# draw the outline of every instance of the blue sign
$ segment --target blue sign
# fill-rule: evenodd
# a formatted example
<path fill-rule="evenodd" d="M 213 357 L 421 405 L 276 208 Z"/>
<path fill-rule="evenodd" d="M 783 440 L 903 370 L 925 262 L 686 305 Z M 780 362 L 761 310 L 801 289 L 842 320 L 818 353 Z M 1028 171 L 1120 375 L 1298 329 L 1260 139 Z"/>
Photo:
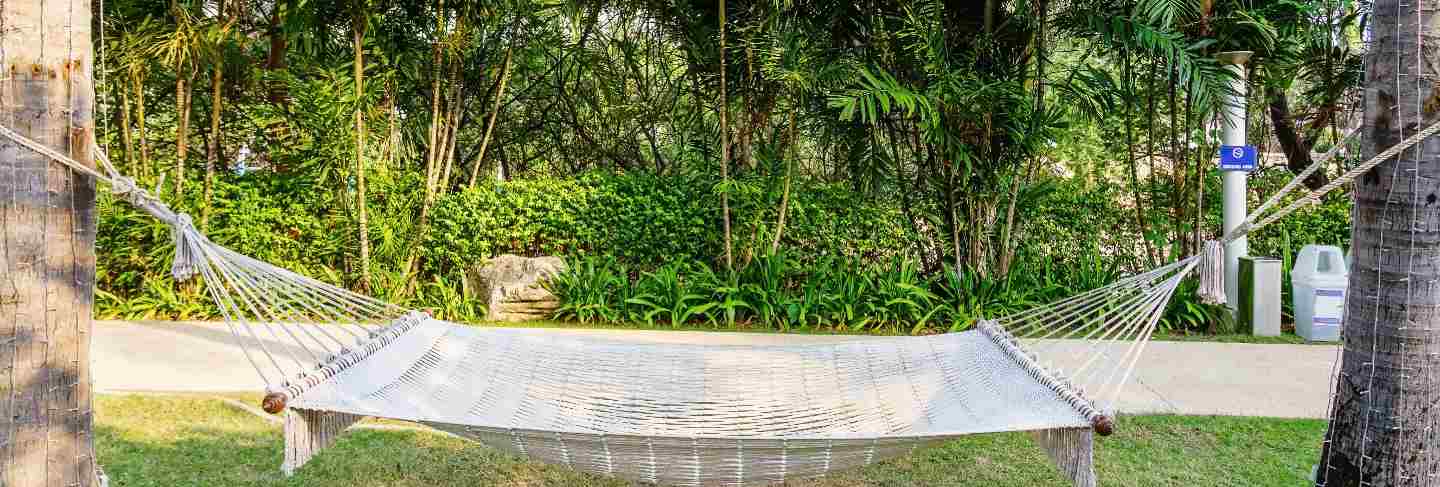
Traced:
<path fill-rule="evenodd" d="M 1256 147 L 1247 145 L 1245 146 L 1221 146 L 1220 151 L 1220 170 L 1225 171 L 1254 171 L 1257 167 L 1257 154 Z"/>

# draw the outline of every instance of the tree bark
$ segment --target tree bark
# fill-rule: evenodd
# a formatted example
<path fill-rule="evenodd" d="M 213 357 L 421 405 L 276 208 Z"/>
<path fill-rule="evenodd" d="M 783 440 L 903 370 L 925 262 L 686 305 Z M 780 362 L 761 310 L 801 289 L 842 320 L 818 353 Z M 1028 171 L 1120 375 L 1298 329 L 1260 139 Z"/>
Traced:
<path fill-rule="evenodd" d="M 1438 399 L 1440 336 L 1440 288 L 1432 284 L 1440 277 L 1440 263 L 1432 257 L 1440 252 L 1440 200 L 1440 144 L 1434 137 L 1369 172 L 1355 182 L 1355 207 L 1353 223 L 1353 257 L 1344 320 L 1344 350 L 1317 485 L 1332 487 L 1433 486 L 1440 467 L 1440 429 L 1435 428 L 1435 406 Z M 1435 0 L 1419 2 L 1427 17 L 1422 23 L 1414 1 L 1402 6 L 1402 0 L 1376 0 L 1372 13 L 1370 49 L 1366 56 L 1367 82 L 1364 95 L 1363 151 L 1368 158 L 1438 120 L 1435 94 L 1440 64 L 1440 26 L 1429 17 L 1437 7 Z M 1417 53 L 1417 39 L 1428 47 Z"/>
<path fill-rule="evenodd" d="M 269 23 L 266 33 L 269 44 L 265 66 L 265 70 L 274 71 L 284 70 L 286 66 L 286 56 L 288 49 L 288 40 L 283 29 L 282 12 L 282 5 L 286 3 L 282 1 L 274 1 L 269 18 Z M 268 99 L 270 103 L 278 105 L 284 102 L 288 97 L 287 88 L 283 82 L 276 81 L 270 84 L 269 88 Z"/>
<path fill-rule="evenodd" d="M 222 92 L 223 80 L 223 67 L 217 58 L 216 65 L 212 68 L 211 85 L 211 97 L 210 132 L 207 149 L 205 172 L 203 187 L 203 204 L 201 214 L 201 229 L 208 229 L 208 220 L 212 207 L 214 177 L 219 158 L 219 144 L 221 133 L 221 123 L 223 96 Z"/>
<path fill-rule="evenodd" d="M 439 174 L 437 170 L 439 161 L 437 140 L 439 129 L 443 122 L 440 109 L 441 91 L 441 56 L 445 21 L 443 0 L 438 0 L 437 5 L 437 15 L 436 37 L 432 52 L 432 68 L 431 123 L 429 129 L 427 143 L 426 176 L 425 200 L 422 206 L 421 221 L 423 222 L 428 214 L 429 207 L 432 203 Z"/>
<path fill-rule="evenodd" d="M 447 193 L 451 187 L 451 177 L 454 160 L 452 156 L 457 130 L 460 123 L 461 85 L 458 73 L 458 64 L 452 64 L 451 83 L 445 118 L 446 124 L 442 129 L 440 137 L 440 160 L 444 163 L 442 176 L 438 190 L 440 195 Z"/>
<path fill-rule="evenodd" d="M 1315 141 L 1329 122 L 1321 122 L 1318 128 L 1307 130 L 1308 134 L 1301 134 L 1291 116 L 1288 98 L 1284 90 L 1276 87 L 1268 87 L 1266 93 L 1268 111 L 1276 138 L 1287 158 L 1287 168 L 1293 173 L 1298 174 L 1314 163 L 1311 154 Z M 1324 170 L 1315 172 L 1305 180 L 1305 185 L 1312 189 L 1317 189 L 1326 185 L 1329 181 Z"/>
<path fill-rule="evenodd" d="M 120 131 L 125 158 L 122 167 L 126 167 L 130 173 L 134 174 L 137 164 L 135 157 L 133 145 L 131 106 L 129 91 L 124 86 L 123 82 L 119 82 L 115 85 L 119 87 L 121 102 L 121 124 Z"/>
<path fill-rule="evenodd" d="M 785 170 L 781 202 L 780 203 L 776 229 L 770 248 L 770 254 L 775 254 L 778 250 L 785 228 L 792 185 L 794 160 L 798 155 L 797 146 L 796 131 L 798 107 L 793 107 L 790 116 L 787 139 L 787 153 L 785 157 Z M 798 100 L 799 94 L 794 96 Z"/>
<path fill-rule="evenodd" d="M 399 111 L 396 104 L 395 82 L 392 80 L 387 83 L 385 99 L 383 106 L 388 119 L 384 149 L 382 155 L 383 165 L 394 168 L 397 157 L 396 145 L 399 141 L 398 115 Z"/>
<path fill-rule="evenodd" d="M 5 264 L 0 282 L 0 373 L 7 390 L 0 400 L 5 422 L 0 428 L 0 484 L 19 487 L 98 486 L 93 443 L 92 379 L 90 368 L 91 315 L 95 280 L 95 181 L 7 139 L 0 144 L 0 248 Z M 0 123 L 79 161 L 90 163 L 94 104 L 90 1 L 84 0 L 37 0 L 0 3 L 0 52 L 9 74 L 0 84 Z"/>
<path fill-rule="evenodd" d="M 483 165 L 488 147 L 496 124 L 498 115 L 502 107 L 502 102 L 512 64 L 513 40 L 512 45 L 507 49 L 502 70 L 500 75 L 499 84 L 495 94 L 491 112 L 488 120 L 479 151 L 471 172 L 468 188 L 474 188 L 478 179 L 479 168 Z"/>
<path fill-rule="evenodd" d="M 176 66 L 176 93 L 178 117 L 176 140 L 176 153 L 174 187 L 176 201 L 183 199 L 183 190 L 185 178 L 185 164 L 188 154 L 188 140 L 191 111 L 190 79 L 194 72 L 188 73 L 181 72 L 186 68 L 182 66 Z"/>
<path fill-rule="evenodd" d="M 719 0 L 719 69 L 720 73 L 719 100 L 718 106 L 721 153 L 720 167 L 723 189 L 721 193 L 724 257 L 726 269 L 730 271 L 734 269 L 729 201 L 729 179 L 728 168 L 730 161 L 729 136 L 729 126 L 727 116 L 728 109 L 726 75 L 725 49 L 726 45 L 726 0 Z"/>
<path fill-rule="evenodd" d="M 357 219 L 360 260 L 359 267 L 361 277 L 357 287 L 362 290 L 369 290 L 371 285 L 369 232 L 368 225 L 368 197 L 366 185 L 366 166 L 364 162 L 365 143 L 367 138 L 363 103 L 359 102 L 364 92 L 364 64 L 363 45 L 366 23 L 363 12 L 356 12 L 352 21 L 352 34 L 354 54 L 353 72 L 355 93 L 357 104 L 354 110 L 355 148 L 355 168 Z"/>
<path fill-rule="evenodd" d="M 139 74 L 132 73 L 131 78 L 134 86 L 139 142 L 141 173 L 149 175 L 153 168 L 150 163 L 148 137 L 146 118 L 144 84 L 144 77 Z"/>

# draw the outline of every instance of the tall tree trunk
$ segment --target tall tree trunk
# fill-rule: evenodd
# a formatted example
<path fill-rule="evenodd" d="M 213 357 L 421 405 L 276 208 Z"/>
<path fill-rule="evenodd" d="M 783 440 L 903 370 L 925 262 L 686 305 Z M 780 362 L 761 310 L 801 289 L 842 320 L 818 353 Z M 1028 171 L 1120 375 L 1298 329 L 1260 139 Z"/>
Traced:
<path fill-rule="evenodd" d="M 1287 168 L 1292 172 L 1298 174 L 1314 163 L 1311 154 L 1315 142 L 1328 124 L 1325 120 L 1310 130 L 1308 134 L 1302 134 L 1298 129 L 1290 112 L 1288 97 L 1282 88 L 1274 87 L 1267 87 L 1265 92 L 1269 115 L 1275 132 L 1275 137 L 1287 158 Z M 1328 178 L 1323 170 L 1319 170 L 1305 180 L 1306 187 L 1317 189 L 1328 184 Z"/>
<path fill-rule="evenodd" d="M 186 160 L 188 155 L 188 140 L 191 115 L 191 96 L 189 87 L 193 72 L 187 73 L 181 71 L 186 69 L 182 66 L 177 66 L 176 81 L 175 87 L 176 91 L 178 119 L 176 137 L 176 153 L 174 187 L 176 201 L 183 199 Z"/>
<path fill-rule="evenodd" d="M 728 111 L 725 52 L 726 46 L 726 0 L 719 0 L 719 45 L 720 77 L 718 110 L 719 114 L 721 156 L 720 167 L 723 189 L 721 193 L 724 257 L 726 269 L 730 271 L 734 269 L 729 201 L 729 179 L 728 168 L 730 161 Z"/>
<path fill-rule="evenodd" d="M 0 253 L 4 260 L 0 294 L 0 369 L 7 391 L 0 407 L 6 422 L 0 428 L 0 484 L 17 487 L 99 486 L 93 439 L 92 381 L 90 349 L 95 268 L 95 181 L 7 140 L 0 144 Z M 90 1 L 82 0 L 33 0 L 0 3 L 0 49 L 5 65 L 14 67 L 0 84 L 0 124 L 84 163 L 90 163 L 94 104 Z"/>
<path fill-rule="evenodd" d="M 406 268 L 414 275 L 419 263 L 419 244 L 423 242 L 423 235 L 428 228 L 429 215 L 437 194 L 440 176 L 438 165 L 439 155 L 437 140 L 437 135 L 443 122 L 440 106 L 441 94 L 442 46 L 447 16 L 444 13 L 444 0 L 436 0 L 436 37 L 432 49 L 431 122 L 428 133 L 425 172 L 424 195 L 418 223 L 419 230 L 412 246 L 412 251 L 407 260 Z"/>
<path fill-rule="evenodd" d="M 207 144 L 207 150 L 203 192 L 203 204 L 201 214 L 201 229 L 208 228 L 208 220 L 212 207 L 214 178 L 219 158 L 223 96 L 222 92 L 223 80 L 223 68 L 217 59 L 217 65 L 212 68 L 211 83 L 211 97 L 210 132 Z"/>
<path fill-rule="evenodd" d="M 123 81 L 115 84 L 119 88 L 121 103 L 121 124 L 120 131 L 125 158 L 123 167 L 125 167 L 130 174 L 135 174 L 138 162 L 135 158 L 133 143 L 131 107 L 129 92 L 124 86 Z"/>
<path fill-rule="evenodd" d="M 288 49 L 288 40 L 283 30 L 282 7 L 286 2 L 277 0 L 273 3 L 272 10 L 269 16 L 269 24 L 265 32 L 269 42 L 265 70 L 275 71 L 284 70 L 286 66 L 286 56 Z M 284 102 L 289 96 L 284 82 L 277 81 L 270 84 L 268 98 L 272 104 L 279 104 Z"/>
<path fill-rule="evenodd" d="M 457 82 L 452 89 L 453 96 L 452 99 L 446 138 L 442 156 L 445 162 L 445 172 L 447 176 L 446 187 L 443 189 L 448 189 L 448 176 L 455 162 L 454 156 L 457 143 L 459 126 L 462 121 L 462 104 L 461 95 L 462 91 L 461 84 Z"/>
<path fill-rule="evenodd" d="M 788 210 L 793 176 L 793 167 L 798 153 L 797 148 L 798 143 L 796 131 L 798 107 L 793 107 L 790 114 L 787 138 L 788 151 L 785 157 L 785 170 L 782 194 L 776 228 L 770 248 L 770 252 L 773 256 L 777 251 L 784 232 Z"/>
<path fill-rule="evenodd" d="M 133 74 L 131 76 L 136 96 L 136 110 L 138 129 L 141 170 L 141 174 L 152 174 L 153 167 L 150 162 L 150 156 L 146 118 L 144 84 L 144 77 L 138 74 Z"/>
<path fill-rule="evenodd" d="M 1317 485 L 1332 487 L 1390 487 L 1433 486 L 1440 467 L 1440 428 L 1434 428 L 1440 380 L 1440 315 L 1434 312 L 1440 301 L 1440 288 L 1431 284 L 1440 278 L 1440 268 L 1433 256 L 1440 252 L 1440 215 L 1435 210 L 1440 187 L 1440 148 L 1434 138 L 1375 168 L 1355 182 L 1355 207 L 1352 233 L 1353 261 L 1346 300 L 1343 355 Z M 1370 51 L 1366 54 L 1367 82 L 1364 94 L 1363 149 L 1368 158 L 1438 120 L 1433 96 L 1440 63 L 1440 53 L 1431 48 L 1440 42 L 1440 26 L 1428 15 L 1437 7 L 1434 0 L 1419 1 L 1427 16 L 1422 23 L 1415 1 L 1377 0 L 1372 11 Z M 1429 45 L 1422 52 L 1417 48 L 1420 39 Z"/>
<path fill-rule="evenodd" d="M 1184 222 L 1185 215 L 1183 203 L 1183 177 L 1185 173 L 1182 154 L 1179 142 L 1179 123 L 1176 115 L 1180 111 L 1177 94 L 1177 68 L 1172 65 L 1169 69 L 1168 84 L 1169 106 L 1169 136 L 1170 150 L 1168 156 L 1171 161 L 1175 161 L 1170 174 L 1172 190 L 1170 192 L 1170 208 L 1172 215 L 1172 239 L 1177 244 L 1172 244 L 1171 249 L 1172 253 L 1177 251 L 1184 256 Z M 1178 250 L 1174 247 L 1179 244 Z"/>
<path fill-rule="evenodd" d="M 1045 115 L 1045 65 L 1047 57 L 1047 41 L 1046 28 L 1048 24 L 1048 0 L 1039 0 L 1035 6 L 1038 19 L 1037 29 L 1033 39 L 1036 54 L 1035 58 L 1034 105 L 1035 115 L 1030 126 L 1031 132 L 1038 132 L 1040 117 Z M 1013 229 L 1016 223 L 1016 209 L 1021 181 L 1017 170 L 1017 180 L 1013 181 L 1001 236 L 997 270 L 997 276 L 1002 279 L 1008 276 L 1015 252 L 1013 241 Z M 1029 184 L 1039 162 L 1040 156 L 1033 153 L 1027 166 L 1024 183 Z"/>
<path fill-rule="evenodd" d="M 1136 217 L 1136 228 L 1142 241 L 1149 264 L 1158 261 L 1154 247 L 1149 237 L 1149 227 L 1145 215 L 1144 200 L 1139 183 L 1138 172 L 1138 163 L 1135 153 L 1132 106 L 1135 98 L 1134 85 L 1133 66 L 1129 48 L 1125 48 L 1123 56 L 1124 60 L 1122 70 L 1127 100 L 1125 104 L 1124 119 L 1125 140 L 1128 174 Z"/>
<path fill-rule="evenodd" d="M 437 164 L 444 164 L 438 182 L 437 195 L 445 195 L 451 188 L 451 177 L 454 159 L 448 155 L 453 147 L 454 139 L 460 120 L 460 98 L 462 85 L 459 73 L 459 62 L 451 62 L 448 77 L 449 81 L 441 116 L 442 124 L 437 135 L 438 150 L 437 155 Z"/>
<path fill-rule="evenodd" d="M 383 164 L 387 167 L 394 167 L 397 156 L 396 147 L 399 141 L 398 115 L 399 111 L 396 105 L 395 90 L 395 84 L 392 79 L 386 86 L 385 101 L 382 106 L 387 115 L 387 125 L 384 148 L 382 155 Z"/>
<path fill-rule="evenodd" d="M 365 143 L 367 138 L 363 103 L 357 103 L 354 112 L 355 148 L 355 170 L 357 218 L 361 277 L 357 287 L 363 290 L 369 290 L 371 285 L 370 260 L 370 239 L 368 224 L 368 197 L 366 185 L 366 166 L 364 162 Z M 358 101 L 364 95 L 364 66 L 363 43 L 366 25 L 363 13 L 357 12 L 352 20 L 352 34 L 354 54 L 353 70 L 355 95 Z"/>
<path fill-rule="evenodd" d="M 470 178 L 467 187 L 474 188 L 478 178 L 479 170 L 485 160 L 488 147 L 502 106 L 501 104 L 507 84 L 510 70 L 512 65 L 513 43 L 512 39 L 512 45 L 507 49 L 504 60 L 504 64 L 500 75 L 499 84 L 494 97 L 492 108 L 475 162 L 472 166 Z"/>
<path fill-rule="evenodd" d="M 443 121 L 440 105 L 441 100 L 442 52 L 443 36 L 445 28 L 444 0 L 438 0 L 436 13 L 436 37 L 432 52 L 432 65 L 431 122 L 428 133 L 427 144 L 426 173 L 426 194 L 422 209 L 421 221 L 423 222 L 428 214 L 429 208 L 432 203 L 439 175 L 438 169 L 439 153 L 437 140 Z"/>
<path fill-rule="evenodd" d="M 944 184 L 941 189 L 944 193 L 944 203 L 945 215 L 949 229 L 951 245 L 953 251 L 955 272 L 964 272 L 963 259 L 965 254 L 962 250 L 960 238 L 960 227 L 955 196 L 955 187 L 953 163 L 947 158 L 942 161 Z"/>
<path fill-rule="evenodd" d="M 456 69 L 452 64 L 452 77 L 453 81 L 450 87 L 449 101 L 447 105 L 446 125 L 442 129 L 440 140 L 440 150 L 439 154 L 443 163 L 443 173 L 438 190 L 441 195 L 447 193 L 451 187 L 451 176 L 454 163 L 453 152 L 457 130 L 460 123 L 460 103 L 461 87 L 458 76 L 453 73 Z"/>

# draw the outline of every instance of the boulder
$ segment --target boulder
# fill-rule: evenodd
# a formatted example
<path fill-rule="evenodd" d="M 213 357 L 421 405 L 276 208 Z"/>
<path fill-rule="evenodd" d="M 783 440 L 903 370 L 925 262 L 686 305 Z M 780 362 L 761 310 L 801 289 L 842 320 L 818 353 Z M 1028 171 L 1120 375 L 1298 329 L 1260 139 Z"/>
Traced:
<path fill-rule="evenodd" d="M 507 254 L 491 259 L 486 263 L 473 269 L 470 277 L 475 295 L 469 297 L 485 300 L 487 320 L 512 322 L 549 319 L 560 305 L 559 299 L 544 287 L 547 280 L 565 269 L 564 261 L 558 257 L 548 256 L 530 258 Z"/>

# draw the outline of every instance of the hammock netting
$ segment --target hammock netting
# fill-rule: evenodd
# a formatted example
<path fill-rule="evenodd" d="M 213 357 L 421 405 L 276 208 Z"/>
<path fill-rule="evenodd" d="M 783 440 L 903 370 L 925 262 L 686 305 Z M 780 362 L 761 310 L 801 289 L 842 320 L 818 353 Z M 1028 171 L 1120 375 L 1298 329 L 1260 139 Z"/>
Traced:
<path fill-rule="evenodd" d="M 969 331 L 921 337 L 838 337 L 830 340 L 744 339 L 724 334 L 564 333 L 451 324 L 250 258 L 209 241 L 189 221 L 115 170 L 97 146 L 99 171 L 0 126 L 0 136 L 110 184 L 114 193 L 172 227 L 176 249 L 172 272 L 177 279 L 201 278 L 250 363 L 267 385 L 266 410 L 286 412 L 284 472 L 291 473 L 335 441 L 346 428 L 367 416 L 417 422 L 528 458 L 598 474 L 663 485 L 694 486 L 763 484 L 817 476 L 902 455 L 962 435 L 1027 430 L 1065 477 L 1077 486 L 1094 486 L 1093 437 L 1112 433 L 1114 407 L 1181 280 L 1199 270 L 1201 297 L 1223 301 L 1222 245 L 1293 212 L 1440 131 L 1438 122 L 1353 168 L 1324 187 L 1278 206 L 1306 177 L 1340 151 L 1342 143 L 1293 180 L 1222 239 L 1205 243 L 1204 252 L 1058 302 L 977 323 Z"/>

